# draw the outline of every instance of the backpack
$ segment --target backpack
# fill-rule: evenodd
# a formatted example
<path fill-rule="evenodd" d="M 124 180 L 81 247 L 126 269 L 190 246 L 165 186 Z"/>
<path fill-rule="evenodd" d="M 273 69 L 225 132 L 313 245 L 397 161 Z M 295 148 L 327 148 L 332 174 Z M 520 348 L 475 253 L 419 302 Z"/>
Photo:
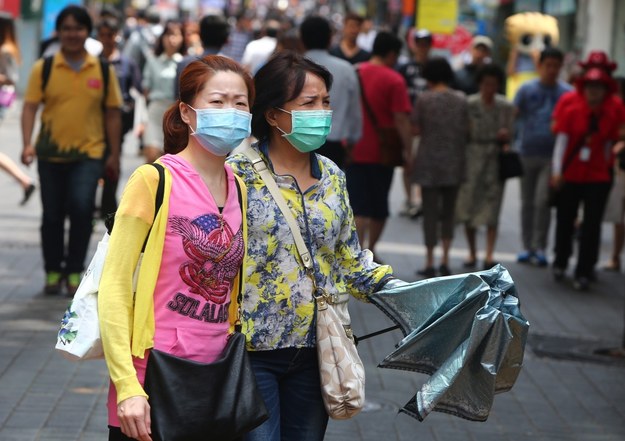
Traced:
<path fill-rule="evenodd" d="M 103 84 L 103 88 L 102 107 L 104 110 L 108 91 L 109 76 L 110 72 L 109 67 L 109 62 L 102 57 L 98 57 L 99 62 L 102 76 Z M 54 56 L 52 55 L 44 58 L 44 60 L 41 77 L 41 87 L 42 93 L 44 93 L 50 77 L 52 69 L 53 60 Z"/>

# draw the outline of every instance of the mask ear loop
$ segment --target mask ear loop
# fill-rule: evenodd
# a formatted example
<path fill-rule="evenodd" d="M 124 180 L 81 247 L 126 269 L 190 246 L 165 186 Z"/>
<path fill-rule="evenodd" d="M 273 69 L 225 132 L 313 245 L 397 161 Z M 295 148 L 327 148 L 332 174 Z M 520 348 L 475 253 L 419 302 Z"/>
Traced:
<path fill-rule="evenodd" d="M 197 123 L 197 110 L 192 106 L 186 103 L 184 103 L 187 107 L 193 110 L 196 114 L 196 125 Z M 196 134 L 196 131 L 192 128 L 190 124 L 187 124 L 187 125 L 191 131 L 192 136 L 193 135 Z"/>
<path fill-rule="evenodd" d="M 277 109 L 283 112 L 287 113 L 291 115 L 291 119 L 292 125 L 291 133 L 287 133 L 283 130 L 276 124 L 275 128 L 276 127 L 282 134 L 282 137 L 284 137 L 293 133 L 294 122 L 293 121 L 293 113 L 279 107 L 274 107 Z"/>

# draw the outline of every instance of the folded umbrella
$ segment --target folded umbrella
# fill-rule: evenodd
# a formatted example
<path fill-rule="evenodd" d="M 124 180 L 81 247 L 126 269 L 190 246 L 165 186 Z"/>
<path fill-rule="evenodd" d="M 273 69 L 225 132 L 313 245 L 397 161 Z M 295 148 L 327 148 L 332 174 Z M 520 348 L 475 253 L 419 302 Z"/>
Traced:
<path fill-rule="evenodd" d="M 372 302 L 394 321 L 405 336 L 393 351 L 380 363 L 378 367 L 414 371 L 429 374 L 430 378 L 400 411 L 422 420 L 432 411 L 444 412 L 475 421 L 486 421 L 493 403 L 494 394 L 509 390 L 514 384 L 521 368 L 529 323 L 521 314 L 519 301 L 512 278 L 503 266 L 497 265 L 486 271 L 431 279 L 405 284 L 392 284 L 371 296 Z"/>

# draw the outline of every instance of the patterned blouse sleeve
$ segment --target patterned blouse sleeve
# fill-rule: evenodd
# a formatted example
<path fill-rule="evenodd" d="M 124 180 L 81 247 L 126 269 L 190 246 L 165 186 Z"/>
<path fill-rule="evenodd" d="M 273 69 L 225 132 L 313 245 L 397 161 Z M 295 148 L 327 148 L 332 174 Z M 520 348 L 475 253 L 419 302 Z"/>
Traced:
<path fill-rule="evenodd" d="M 368 296 L 381 289 L 384 284 L 392 277 L 392 268 L 387 265 L 379 265 L 373 261 L 373 253 L 366 249 L 361 249 L 357 234 L 352 210 L 350 205 L 345 183 L 345 178 L 343 174 L 337 182 L 341 201 L 345 215 L 342 222 L 336 248 L 336 259 L 347 288 L 347 292 L 360 300 L 368 301 Z"/>

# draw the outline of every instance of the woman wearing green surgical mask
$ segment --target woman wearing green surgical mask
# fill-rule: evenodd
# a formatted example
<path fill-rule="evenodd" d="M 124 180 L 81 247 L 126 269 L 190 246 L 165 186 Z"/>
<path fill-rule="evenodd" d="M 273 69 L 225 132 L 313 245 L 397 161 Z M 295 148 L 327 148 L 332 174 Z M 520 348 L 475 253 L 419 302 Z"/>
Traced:
<path fill-rule="evenodd" d="M 349 293 L 363 300 L 386 284 L 392 276 L 391 267 L 375 264 L 371 251 L 360 248 L 345 183 L 345 175 L 333 162 L 314 152 L 324 143 L 331 126 L 329 94 L 332 78 L 326 69 L 295 53 L 284 52 L 275 55 L 257 73 L 254 80 L 258 94 L 252 110 L 252 133 L 258 141 L 252 148 L 260 157 L 276 182 L 298 224 L 307 247 L 314 260 L 314 271 L 311 278 L 301 264 L 292 233 L 280 209 L 247 155 L 239 152 L 227 161 L 244 181 L 248 190 L 248 246 L 245 264 L 243 299 L 243 332 L 247 334 L 248 347 L 257 382 L 270 413 L 270 419 L 246 436 L 245 441 L 314 441 L 323 439 L 328 419 L 322 400 L 316 346 L 312 276 L 317 286 L 332 294 Z"/>

